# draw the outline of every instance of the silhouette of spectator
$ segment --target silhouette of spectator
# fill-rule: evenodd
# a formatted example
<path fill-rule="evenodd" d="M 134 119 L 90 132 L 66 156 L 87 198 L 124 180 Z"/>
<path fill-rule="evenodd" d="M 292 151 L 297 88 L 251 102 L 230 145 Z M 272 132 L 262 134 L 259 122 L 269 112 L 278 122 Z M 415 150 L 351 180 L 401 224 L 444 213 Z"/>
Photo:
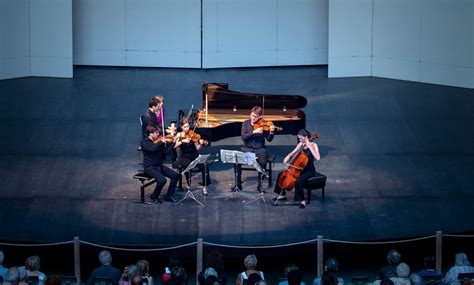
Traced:
<path fill-rule="evenodd" d="M 461 273 L 474 273 L 474 267 L 470 266 L 470 264 L 467 255 L 464 253 L 457 253 L 455 256 L 455 265 L 449 269 L 445 276 L 442 280 L 443 285 L 459 285 L 460 283 L 458 279 L 458 275 Z"/>
<path fill-rule="evenodd" d="M 121 277 L 121 273 L 120 270 L 112 266 L 112 257 L 109 251 L 105 250 L 104 250 L 99 253 L 99 260 L 102 265 L 94 270 L 93 270 L 87 283 L 87 285 L 94 285 L 97 277 L 109 277 L 111 278 L 114 285 L 117 285 Z"/>
<path fill-rule="evenodd" d="M 401 255 L 397 250 L 393 249 L 387 253 L 387 259 L 388 265 L 386 266 L 381 268 L 379 272 L 379 279 L 382 280 L 386 278 L 397 277 L 396 268 L 400 263 L 401 259 Z"/>

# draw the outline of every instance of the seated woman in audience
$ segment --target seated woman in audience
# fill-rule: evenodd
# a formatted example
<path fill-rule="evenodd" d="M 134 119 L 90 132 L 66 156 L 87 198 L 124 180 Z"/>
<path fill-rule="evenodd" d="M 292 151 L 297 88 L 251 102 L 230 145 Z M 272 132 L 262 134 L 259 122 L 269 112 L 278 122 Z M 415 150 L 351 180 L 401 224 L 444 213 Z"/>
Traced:
<path fill-rule="evenodd" d="M 411 283 L 409 279 L 410 271 L 410 270 L 409 266 L 405 263 L 400 263 L 396 268 L 396 272 L 397 276 L 396 277 L 392 277 L 390 278 L 394 283 L 396 285 L 411 285 Z"/>
<path fill-rule="evenodd" d="M 247 280 L 251 274 L 256 273 L 262 278 L 260 279 L 265 279 L 264 276 L 263 272 L 259 271 L 256 270 L 257 264 L 257 260 L 256 256 L 252 254 L 253 255 L 248 255 L 244 260 L 244 264 L 246 268 L 246 270 L 238 274 L 236 278 L 235 284 L 238 285 L 242 285 L 244 282 L 244 280 Z"/>
<path fill-rule="evenodd" d="M 327 271 L 334 273 L 334 275 L 338 276 L 338 261 L 334 258 L 328 258 L 326 261 L 326 262 L 324 270 Z M 313 284 L 314 285 L 320 285 L 321 283 L 321 278 L 318 277 L 314 279 Z M 344 280 L 341 278 L 337 277 L 337 283 L 340 284 L 344 284 Z"/>
<path fill-rule="evenodd" d="M 27 271 L 27 276 L 30 277 L 38 277 L 39 282 L 38 285 L 44 285 L 46 280 L 46 275 L 39 271 L 40 267 L 40 259 L 39 257 L 35 255 L 36 256 L 31 256 L 26 259 L 25 264 L 25 268 Z"/>
<path fill-rule="evenodd" d="M 149 285 L 153 285 L 153 279 L 151 275 L 150 277 L 149 270 L 149 262 L 146 260 L 139 260 L 136 265 L 138 270 L 138 275 L 141 276 L 142 281 L 146 282 Z"/>
<path fill-rule="evenodd" d="M 211 250 L 206 256 L 204 260 L 204 264 L 203 269 L 198 275 L 198 280 L 200 285 L 204 285 L 206 282 L 206 278 L 205 273 L 208 268 L 212 268 L 216 272 L 216 276 L 218 280 L 219 284 L 223 285 L 227 284 L 227 277 L 224 273 L 224 262 L 222 254 L 220 252 L 216 250 Z"/>
<path fill-rule="evenodd" d="M 288 285 L 289 283 L 289 273 L 293 271 L 299 270 L 299 268 L 294 264 L 289 264 L 285 267 L 284 272 L 285 276 L 287 279 L 287 280 L 279 282 L 279 285 Z M 301 281 L 301 284 L 299 285 L 305 285 L 305 283 Z"/>
<path fill-rule="evenodd" d="M 459 253 L 455 255 L 455 265 L 449 269 L 445 276 L 442 280 L 443 285 L 459 285 L 460 283 L 458 280 L 458 275 L 461 273 L 474 273 L 474 267 L 470 266 L 467 255 L 464 253 Z"/>

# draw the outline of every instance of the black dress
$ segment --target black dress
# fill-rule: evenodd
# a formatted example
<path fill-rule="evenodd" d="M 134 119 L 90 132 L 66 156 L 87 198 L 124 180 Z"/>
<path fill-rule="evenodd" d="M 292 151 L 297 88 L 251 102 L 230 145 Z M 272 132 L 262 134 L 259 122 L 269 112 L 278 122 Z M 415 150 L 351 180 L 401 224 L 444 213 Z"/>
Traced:
<path fill-rule="evenodd" d="M 304 200 L 304 189 L 303 189 L 307 182 L 309 178 L 315 176 L 316 170 L 314 164 L 314 157 L 309 148 L 302 150 L 308 157 L 308 163 L 302 171 L 296 181 L 295 188 L 295 192 L 294 201 L 300 201 Z M 276 194 L 286 195 L 286 191 L 279 187 L 278 182 L 281 176 L 284 171 L 283 171 L 278 174 L 277 181 L 274 191 Z"/>
<path fill-rule="evenodd" d="M 179 161 L 179 165 L 184 168 L 185 168 L 194 160 L 198 157 L 198 152 L 197 150 L 194 142 L 189 142 L 191 143 L 183 143 L 179 146 L 181 153 L 181 155 L 178 161 Z M 202 174 L 202 179 L 201 184 L 205 186 L 206 186 L 212 183 L 211 182 L 208 168 L 203 164 L 198 164 L 197 167 L 201 172 Z M 190 173 L 188 172 L 185 174 L 188 185 L 190 184 Z"/>

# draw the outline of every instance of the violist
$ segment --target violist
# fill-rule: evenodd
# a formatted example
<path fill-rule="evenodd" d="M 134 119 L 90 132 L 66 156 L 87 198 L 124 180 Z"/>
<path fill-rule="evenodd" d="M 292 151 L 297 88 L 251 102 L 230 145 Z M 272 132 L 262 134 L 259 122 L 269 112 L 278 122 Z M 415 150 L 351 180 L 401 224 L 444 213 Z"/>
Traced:
<path fill-rule="evenodd" d="M 297 134 L 298 140 L 299 142 L 295 148 L 284 158 L 283 162 L 287 165 L 287 169 L 279 173 L 278 176 L 274 191 L 279 195 L 273 199 L 276 200 L 286 200 L 286 191 L 289 191 L 293 189 L 283 189 L 282 187 L 281 178 L 284 173 L 293 170 L 290 168 L 298 168 L 299 175 L 293 185 L 295 190 L 294 201 L 296 202 L 300 202 L 300 208 L 306 208 L 307 203 L 310 204 L 309 200 L 306 202 L 304 198 L 304 192 L 303 187 L 311 177 L 315 176 L 315 171 L 314 160 L 319 161 L 320 157 L 319 149 L 317 143 L 313 140 L 319 135 L 316 133 L 311 135 L 309 131 L 302 129 Z M 297 160 L 307 161 L 305 166 L 296 166 L 291 164 Z M 302 157 L 297 157 L 300 156 L 305 156 L 308 158 Z"/>
<path fill-rule="evenodd" d="M 190 123 L 186 120 L 181 120 L 181 127 L 182 131 L 177 133 L 176 138 L 175 148 L 178 148 L 180 151 L 180 155 L 178 161 L 180 166 L 186 168 L 191 162 L 197 158 L 199 154 L 199 150 L 206 144 L 206 141 L 200 138 L 200 136 L 190 129 Z M 202 181 L 201 183 L 203 186 L 208 186 L 211 182 L 208 169 L 203 163 L 197 165 L 198 169 L 202 172 Z M 189 188 L 190 182 L 190 172 L 186 172 L 186 178 Z M 206 187 L 204 187 L 202 191 L 203 196 L 208 194 Z"/>

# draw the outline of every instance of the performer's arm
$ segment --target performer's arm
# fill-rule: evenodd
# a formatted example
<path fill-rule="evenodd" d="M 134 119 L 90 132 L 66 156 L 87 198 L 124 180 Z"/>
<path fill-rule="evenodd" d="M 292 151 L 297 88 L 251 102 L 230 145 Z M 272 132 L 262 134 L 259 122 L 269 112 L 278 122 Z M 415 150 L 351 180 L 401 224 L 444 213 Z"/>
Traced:
<path fill-rule="evenodd" d="M 302 143 L 301 142 L 294 148 L 295 149 L 291 151 L 284 159 L 284 163 L 288 163 L 288 162 L 295 154 L 300 147 Z"/>
<path fill-rule="evenodd" d="M 321 160 L 320 159 L 319 147 L 318 147 L 317 143 L 314 142 L 309 145 L 309 148 L 312 154 L 317 161 Z"/>
<path fill-rule="evenodd" d="M 142 150 L 149 152 L 157 152 L 162 150 L 165 143 L 159 142 L 156 144 L 155 144 L 149 139 L 145 139 L 147 140 L 143 141 L 141 146 L 142 148 Z"/>

